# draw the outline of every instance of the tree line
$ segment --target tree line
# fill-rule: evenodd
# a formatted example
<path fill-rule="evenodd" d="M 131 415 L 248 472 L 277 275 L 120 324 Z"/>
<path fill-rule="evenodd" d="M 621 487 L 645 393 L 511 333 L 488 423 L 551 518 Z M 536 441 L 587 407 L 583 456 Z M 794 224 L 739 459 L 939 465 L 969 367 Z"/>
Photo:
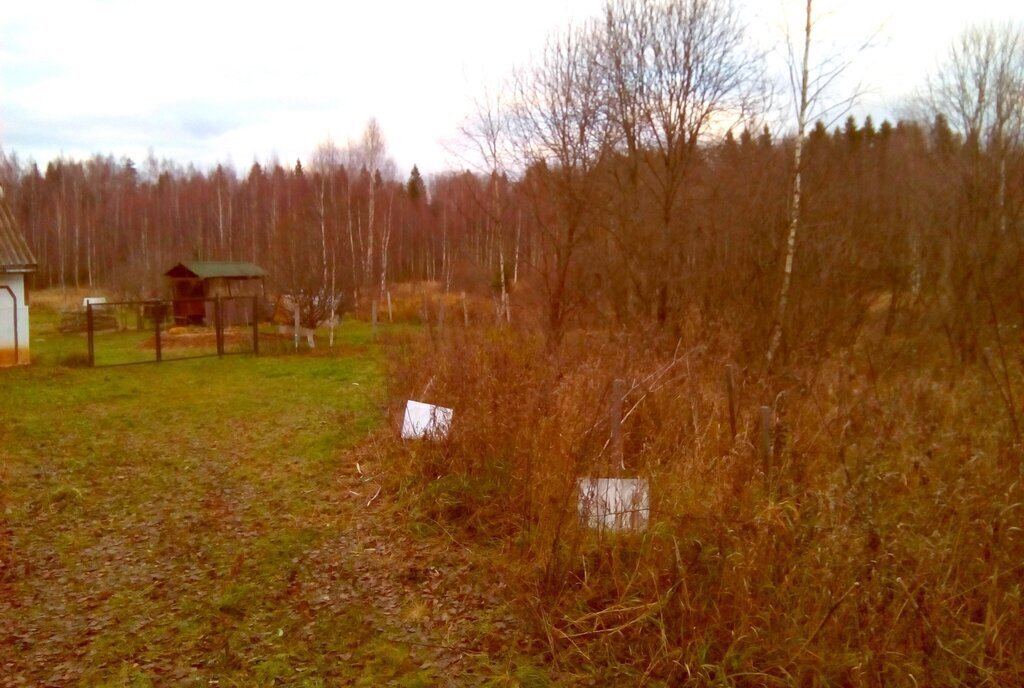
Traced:
<path fill-rule="evenodd" d="M 253 261 L 269 269 L 276 290 L 309 294 L 319 303 L 347 307 L 382 294 L 396 281 L 434 281 L 443 289 L 487 293 L 506 315 L 518 309 L 539 320 L 553 346 L 576 323 L 648 324 L 672 332 L 730 327 L 739 333 L 738 349 L 762 353 L 775 332 L 784 352 L 827 346 L 855 335 L 867 320 L 880 314 L 888 333 L 906 318 L 928 318 L 965 359 L 978 355 L 980 323 L 1024 316 L 1021 242 L 1024 217 L 1024 38 L 1015 25 L 987 25 L 967 29 L 923 88 L 916 114 L 895 122 L 852 119 L 810 121 L 834 73 L 810 60 L 813 10 L 808 1 L 802 51 L 793 63 L 799 127 L 765 127 L 768 95 L 762 57 L 749 46 L 739 9 L 728 0 L 610 0 L 600 17 L 554 34 L 539 56 L 513 73 L 497 97 L 484 99 L 462 129 L 463 140 L 474 153 L 475 170 L 398 178 L 377 122 L 371 122 L 360 140 L 341 147 L 325 140 L 303 164 L 255 163 L 244 173 L 225 166 L 201 170 L 151 158 L 141 163 L 99 155 L 85 161 L 56 159 L 42 168 L 11 153 L 0 158 L 0 182 L 39 262 L 38 287 L 104 287 L 131 297 L 159 293 L 162 272 L 182 259 Z"/>

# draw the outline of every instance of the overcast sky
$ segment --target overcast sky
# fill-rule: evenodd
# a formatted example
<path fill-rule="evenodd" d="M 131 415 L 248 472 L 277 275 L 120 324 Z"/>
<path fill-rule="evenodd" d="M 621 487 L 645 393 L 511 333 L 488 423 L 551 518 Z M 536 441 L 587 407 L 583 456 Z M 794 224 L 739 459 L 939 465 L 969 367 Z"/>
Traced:
<path fill-rule="evenodd" d="M 243 170 L 255 161 L 307 159 L 315 146 L 329 135 L 340 145 L 359 136 L 370 116 L 379 120 L 391 154 L 404 176 L 415 162 L 425 174 L 464 165 L 445 151 L 476 97 L 538 51 L 548 33 L 597 13 L 603 0 L 469 0 L 330 2 L 307 0 L 268 2 L 109 0 L 6 2 L 0 18 L 0 148 L 43 163 L 59 155 L 82 159 L 96 153 L 144 159 L 148 154 L 207 167 L 223 161 Z M 938 63 L 957 34 L 972 21 L 1011 19 L 1024 22 L 1024 0 L 827 0 L 832 9 L 822 22 L 820 51 L 846 51 L 874 34 L 873 47 L 856 61 L 847 80 L 867 90 L 856 112 L 891 118 L 904 98 Z M 796 19 L 800 0 L 747 0 L 745 14 L 758 41 L 779 45 L 786 14 Z"/>

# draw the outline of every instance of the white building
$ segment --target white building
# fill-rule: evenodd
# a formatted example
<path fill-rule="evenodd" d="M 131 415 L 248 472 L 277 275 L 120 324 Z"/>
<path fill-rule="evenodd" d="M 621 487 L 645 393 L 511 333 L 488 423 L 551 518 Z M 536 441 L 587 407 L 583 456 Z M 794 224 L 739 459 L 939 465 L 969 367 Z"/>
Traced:
<path fill-rule="evenodd" d="M 0 187 L 0 367 L 30 363 L 29 332 L 29 311 L 25 281 L 26 276 L 36 270 L 36 260 L 16 224 L 15 219 L 3 196 L 3 191 Z"/>

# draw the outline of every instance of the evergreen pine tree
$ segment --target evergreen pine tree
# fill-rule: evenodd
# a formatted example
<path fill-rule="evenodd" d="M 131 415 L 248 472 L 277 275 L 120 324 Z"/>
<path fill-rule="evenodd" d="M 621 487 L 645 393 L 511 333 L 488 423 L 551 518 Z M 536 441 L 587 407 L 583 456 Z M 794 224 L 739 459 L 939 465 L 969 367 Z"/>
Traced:
<path fill-rule="evenodd" d="M 424 182 L 417 166 L 415 164 L 412 168 L 409 179 L 406 186 L 407 193 L 410 199 L 415 203 L 425 196 L 426 192 Z"/>

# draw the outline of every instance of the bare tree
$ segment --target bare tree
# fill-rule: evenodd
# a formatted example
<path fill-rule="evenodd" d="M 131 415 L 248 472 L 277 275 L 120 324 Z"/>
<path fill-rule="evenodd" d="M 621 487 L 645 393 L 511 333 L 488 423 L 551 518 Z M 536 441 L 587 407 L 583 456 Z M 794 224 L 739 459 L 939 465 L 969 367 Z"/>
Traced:
<path fill-rule="evenodd" d="M 1021 26 L 1007 23 L 979 25 L 968 28 L 951 48 L 945 64 L 928 82 L 927 100 L 939 119 L 944 120 L 964 138 L 960 156 L 952 157 L 956 189 L 960 194 L 964 212 L 952 227 L 948 252 L 943 256 L 942 279 L 949 308 L 944 325 L 950 341 L 956 343 L 964 362 L 980 357 L 1002 397 L 1013 432 L 1020 441 L 1017 394 L 1012 383 L 1012 359 L 1008 356 L 1003 329 L 1005 302 L 1015 303 L 1019 313 L 1023 312 L 1021 268 L 1024 258 L 1019 241 L 1008 236 L 1011 220 L 1020 225 L 1020 184 L 1008 184 L 1008 163 L 1024 159 L 1024 31 Z M 996 354 L 993 362 L 991 348 L 980 344 L 983 335 L 990 335 Z M 1017 212 L 1011 214 L 1008 199 L 1011 192 L 1017 201 Z M 1006 300 L 1005 292 L 1017 293 L 1016 299 Z"/>
<path fill-rule="evenodd" d="M 600 48 L 603 94 L 615 127 L 615 142 L 625 159 L 618 175 L 618 186 L 627 204 L 618 227 L 612 228 L 642 301 L 658 300 L 657 313 L 659 321 L 666 320 L 672 284 L 677 284 L 684 259 L 687 212 L 683 212 L 685 183 L 703 153 L 702 145 L 746 118 L 752 104 L 763 95 L 762 60 L 748 49 L 741 14 L 730 0 L 612 0 L 606 5 Z M 641 196 L 648 196 L 652 217 L 643 217 Z"/>
<path fill-rule="evenodd" d="M 342 152 L 335 144 L 332 138 L 328 135 L 327 139 L 317 146 L 312 155 L 311 168 L 319 177 L 318 209 L 322 273 L 322 283 L 329 288 L 329 311 L 330 333 L 329 345 L 333 347 L 337 317 L 337 311 L 339 292 L 337 285 L 337 241 L 332 235 L 330 243 L 330 258 L 328 262 L 328 199 L 330 199 L 331 213 L 336 212 L 335 203 L 336 196 L 335 183 L 335 173 L 341 165 Z"/>
<path fill-rule="evenodd" d="M 377 257 L 377 191 L 383 182 L 394 179 L 396 172 L 395 163 L 387 156 L 387 147 L 383 132 L 376 118 L 370 118 L 359 142 L 349 142 L 346 156 L 349 168 L 353 170 L 365 170 L 369 176 L 369 199 L 367 205 L 367 216 L 365 242 L 361 242 L 364 249 L 362 264 L 363 286 L 368 288 L 372 286 L 376 266 L 380 265 L 379 280 L 380 294 L 386 290 L 386 246 L 381 247 L 385 255 Z M 356 222 L 360 240 L 362 239 L 361 218 Z M 390 227 L 384 227 L 383 231 L 388 232 Z"/>
<path fill-rule="evenodd" d="M 602 96 L 596 24 L 587 24 L 550 38 L 539 60 L 528 70 L 517 74 L 514 87 L 515 99 L 511 112 L 510 129 L 517 160 L 524 173 L 523 185 L 533 201 L 534 216 L 543 245 L 537 269 L 543 283 L 549 347 L 557 345 L 561 339 L 567 315 L 581 295 L 574 291 L 573 277 L 579 248 L 590 235 L 601 213 L 594 173 L 609 149 L 608 111 Z"/>
<path fill-rule="evenodd" d="M 967 29 L 952 47 L 945 65 L 928 82 L 928 100 L 933 110 L 944 115 L 954 129 L 963 135 L 973 157 L 975 184 L 981 181 L 983 158 L 987 156 L 995 168 L 996 184 L 996 221 L 1000 233 L 1005 233 L 1007 226 L 1006 200 L 1007 160 L 1010 151 L 1021 144 L 1024 130 L 1024 34 L 1020 26 L 1007 23 L 1000 25 L 991 24 L 974 26 Z"/>
<path fill-rule="evenodd" d="M 474 113 L 460 128 L 461 139 L 470 149 L 470 159 L 488 179 L 486 199 L 475 199 L 486 214 L 489 228 L 493 228 L 497 247 L 500 291 L 499 318 L 503 315 L 507 322 L 511 322 L 506 267 L 506 246 L 505 217 L 509 202 L 506 179 L 514 160 L 510 150 L 510 123 L 508 110 L 500 97 L 487 93 L 477 102 Z"/>

